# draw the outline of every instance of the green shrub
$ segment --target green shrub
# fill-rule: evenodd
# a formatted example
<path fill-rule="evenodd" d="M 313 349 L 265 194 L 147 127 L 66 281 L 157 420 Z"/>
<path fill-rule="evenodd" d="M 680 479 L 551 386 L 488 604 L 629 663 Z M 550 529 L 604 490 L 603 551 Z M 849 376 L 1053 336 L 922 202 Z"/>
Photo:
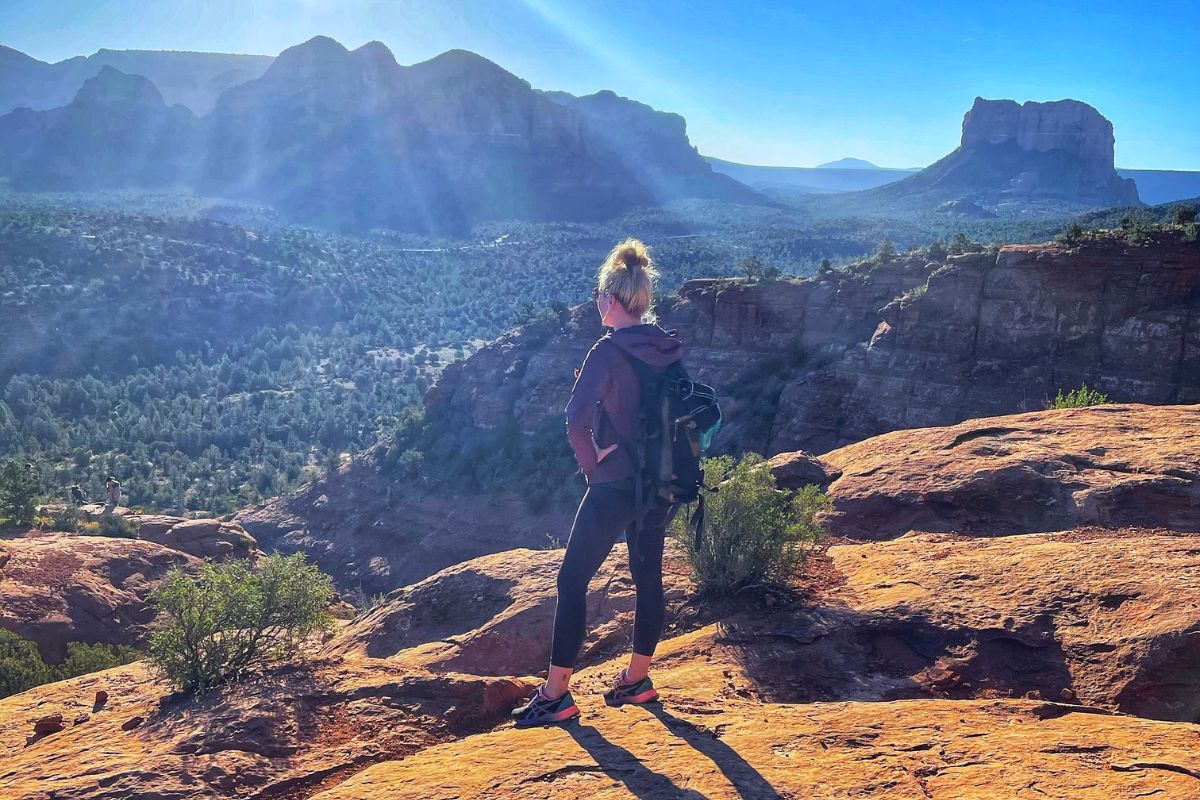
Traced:
<path fill-rule="evenodd" d="M 52 681 L 63 680 L 129 663 L 139 658 L 140 654 L 131 647 L 69 642 L 66 660 L 58 666 L 49 665 L 43 660 L 36 644 L 20 637 L 11 631 L 0 629 L 0 697 L 6 697 Z"/>
<path fill-rule="evenodd" d="M 368 613 L 386 604 L 388 595 L 384 593 L 369 594 L 360 586 L 355 589 L 348 592 L 346 599 L 355 609 L 358 613 L 363 614 Z"/>
<path fill-rule="evenodd" d="M 889 238 L 884 238 L 875 251 L 873 258 L 874 262 L 880 264 L 888 264 L 895 260 L 897 256 L 896 250 Z"/>
<path fill-rule="evenodd" d="M 56 680 L 62 680 L 116 667 L 141 659 L 141 653 L 127 645 L 109 645 L 98 643 L 71 642 L 67 644 L 68 653 L 63 663 L 53 668 L 56 674 Z"/>
<path fill-rule="evenodd" d="M 1046 406 L 1050 409 L 1077 408 L 1093 406 L 1109 402 L 1107 395 L 1095 390 L 1089 389 L 1085 383 L 1078 389 L 1070 391 L 1064 395 L 1063 390 L 1059 390 L 1055 399 Z"/>
<path fill-rule="evenodd" d="M 1085 237 L 1085 232 L 1082 226 L 1076 222 L 1072 222 L 1056 239 L 1057 242 L 1069 248 L 1075 248 L 1082 244 Z"/>
<path fill-rule="evenodd" d="M 1180 225 L 1188 225 L 1197 222 L 1197 208 L 1193 205 L 1181 205 L 1175 209 L 1173 217 L 1174 223 Z"/>
<path fill-rule="evenodd" d="M 134 539 L 139 538 L 139 526 L 128 520 L 124 517 L 113 514 L 103 514 L 98 521 L 98 527 L 94 534 L 95 535 L 119 538 L 129 538 Z"/>
<path fill-rule="evenodd" d="M 35 475 L 22 463 L 9 459 L 0 464 L 0 517 L 17 524 L 28 524 L 33 521 L 35 514 L 34 500 L 38 491 L 38 484 Z"/>
<path fill-rule="evenodd" d="M 76 507 L 66 506 L 61 508 L 42 513 L 35 518 L 35 523 L 41 530 L 74 532 L 78 531 L 81 522 L 80 513 Z"/>
<path fill-rule="evenodd" d="M 252 569 L 244 560 L 218 564 L 206 563 L 195 577 L 175 568 L 150 596 L 150 604 L 166 618 L 150 640 L 149 657 L 162 673 L 180 689 L 203 691 L 221 683 L 241 679 L 249 669 L 298 652 L 298 645 L 306 637 L 332 624 L 327 610 L 335 595 L 330 578 L 299 553 L 289 556 L 272 554 Z"/>
<path fill-rule="evenodd" d="M 955 234 L 947 248 L 950 254 L 960 254 L 982 252 L 984 247 L 981 243 L 971 240 L 968 236 L 960 232 Z"/>
<path fill-rule="evenodd" d="M 809 548 L 821 538 L 822 530 L 815 520 L 816 513 L 829 505 L 829 499 L 814 486 L 805 487 L 793 496 L 776 487 L 774 476 L 757 453 L 749 452 L 736 465 L 731 455 L 706 459 L 704 465 L 707 483 L 718 484 L 720 490 L 707 496 L 704 534 L 699 550 L 682 514 L 672 522 L 672 531 L 686 550 L 694 578 L 705 595 L 730 595 L 749 587 L 771 583 L 786 583 L 803 564 Z"/>
<path fill-rule="evenodd" d="M 51 681 L 55 679 L 53 671 L 43 660 L 35 644 L 25 640 L 8 630 L 0 629 L 0 697 L 5 697 Z"/>

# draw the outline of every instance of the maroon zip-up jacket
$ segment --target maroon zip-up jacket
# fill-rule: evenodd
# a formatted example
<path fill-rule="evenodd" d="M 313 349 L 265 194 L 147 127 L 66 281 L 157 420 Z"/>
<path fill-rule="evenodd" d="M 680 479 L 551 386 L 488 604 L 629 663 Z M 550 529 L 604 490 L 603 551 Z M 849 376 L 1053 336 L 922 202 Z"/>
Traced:
<path fill-rule="evenodd" d="M 630 441 L 636 433 L 640 395 L 640 389 L 636 373 L 622 354 L 637 358 L 660 371 L 682 358 L 682 343 L 673 331 L 669 332 L 657 325 L 644 323 L 614 330 L 601 337 L 588 352 L 575 382 L 570 400 L 565 408 L 567 437 L 588 485 L 619 481 L 632 473 L 629 459 L 622 454 L 620 444 L 597 464 L 597 452 L 623 438 Z M 615 431 L 597 431 L 599 402 Z"/>

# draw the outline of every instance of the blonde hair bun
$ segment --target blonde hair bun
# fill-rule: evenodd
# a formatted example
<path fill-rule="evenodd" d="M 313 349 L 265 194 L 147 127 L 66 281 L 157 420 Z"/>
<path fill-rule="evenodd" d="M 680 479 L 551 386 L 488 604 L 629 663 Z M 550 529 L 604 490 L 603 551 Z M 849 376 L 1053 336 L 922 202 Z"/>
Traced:
<path fill-rule="evenodd" d="M 615 247 L 612 256 L 613 267 L 619 268 L 623 267 L 632 271 L 643 270 L 650 266 L 651 261 L 646 246 L 639 240 L 630 238 Z"/>

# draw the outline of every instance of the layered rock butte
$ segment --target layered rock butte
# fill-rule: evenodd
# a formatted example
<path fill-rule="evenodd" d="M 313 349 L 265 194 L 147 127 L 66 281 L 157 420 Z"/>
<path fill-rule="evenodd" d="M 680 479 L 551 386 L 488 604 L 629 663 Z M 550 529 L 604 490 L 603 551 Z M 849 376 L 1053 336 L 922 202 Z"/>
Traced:
<path fill-rule="evenodd" d="M 1200 245 L 1164 239 L 1140 248 L 1109 238 L 1072 251 L 1054 244 L 1003 247 L 999 252 L 950 256 L 943 264 L 903 258 L 885 267 L 866 264 L 813 277 L 767 283 L 709 279 L 690 281 L 658 307 L 662 326 L 679 330 L 692 375 L 719 388 L 725 420 L 717 446 L 722 453 L 754 450 L 770 456 L 802 449 L 818 455 L 895 429 L 949 425 L 967 419 L 1039 409 L 1058 392 L 1086 383 L 1118 402 L 1193 403 L 1200 401 Z M 291 495 L 240 515 L 239 520 L 268 547 L 308 551 L 345 586 L 380 591 L 416 581 L 466 557 L 517 547 L 539 547 L 569 531 L 570 513 L 532 510 L 520 496 L 466 496 L 456 485 L 414 485 L 379 471 L 377 450 Z M 449 449 L 486 440 L 501 421 L 512 419 L 525 434 L 560 427 L 575 368 L 602 330 L 590 305 L 506 334 L 465 361 L 449 365 L 425 398 L 426 413 L 443 431 Z M 1113 461 L 1088 450 L 1086 429 L 1071 444 L 1074 462 L 1051 469 L 1079 473 Z M 997 434 L 992 454 L 978 456 L 980 468 L 998 462 L 1014 442 Z M 1048 478 L 1047 492 L 1060 498 L 1071 479 Z M 1049 512 L 1038 530 L 1077 523 Z M 946 452 L 958 457 L 986 446 L 978 441 Z M 995 499 L 1003 500 L 1002 470 L 996 469 Z M 1159 464 L 1165 486 L 1175 465 Z M 1095 473 L 1119 474 L 1120 462 Z M 827 483 L 820 468 L 808 482 Z M 937 468 L 951 470 L 955 459 L 947 458 Z M 1087 522 L 1107 523 L 1098 510 Z M 1011 469 L 1046 469 L 1040 462 Z"/>
<path fill-rule="evenodd" d="M 857 194 L 850 202 L 869 203 L 901 203 L 911 208 L 966 203 L 1007 214 L 1011 208 L 1023 214 L 1037 208 L 1037 202 L 1048 202 L 1050 209 L 1139 206 L 1140 202 L 1134 180 L 1117 174 L 1114 163 L 1114 134 L 1112 124 L 1090 105 L 1074 100 L 1017 103 L 1011 100 L 989 100 L 978 97 L 963 119 L 960 147 L 911 177 Z"/>
<path fill-rule="evenodd" d="M 272 668 L 242 684 L 190 699 L 177 697 L 141 663 L 37 688 L 0 701 L 0 796 L 30 798 L 264 798 L 722 797 L 1008 798 L 1026 795 L 1078 800 L 1145 797 L 1200 798 L 1200 548 L 1197 540 L 1200 407 L 1128 405 L 1019 414 L 939 428 L 893 432 L 825 455 L 781 454 L 770 462 L 783 483 L 817 480 L 830 487 L 832 546 L 810 554 L 809 573 L 794 595 L 724 605 L 698 602 L 680 553 L 667 554 L 668 622 L 654 677 L 666 700 L 660 708 L 607 709 L 599 698 L 627 646 L 634 598 L 620 547 L 589 586 L 590 629 L 575 686 L 585 717 L 561 729 L 514 730 L 503 720 L 546 662 L 559 551 L 519 550 L 480 556 L 394 592 L 380 605 L 319 642 L 307 663 Z M 64 729 L 36 735 L 35 722 L 56 716 Z M 1002 490 L 1007 503 L 980 501 Z M 1118 499 L 1124 515 L 1104 515 Z"/>

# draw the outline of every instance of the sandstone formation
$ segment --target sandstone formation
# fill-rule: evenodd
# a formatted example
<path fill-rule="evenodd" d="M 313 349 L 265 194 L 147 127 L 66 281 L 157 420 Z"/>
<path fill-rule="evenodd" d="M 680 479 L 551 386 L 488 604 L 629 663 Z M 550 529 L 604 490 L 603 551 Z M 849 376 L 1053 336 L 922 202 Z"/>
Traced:
<path fill-rule="evenodd" d="M 1074 707 L 1029 701 L 913 702 L 760 706 L 733 698 L 694 693 L 677 705 L 619 710 L 601 708 L 576 726 L 519 731 L 505 729 L 426 750 L 410 758 L 374 765 L 337 786 L 314 796 L 314 800 L 400 800 L 510 798 L 532 800 L 636 798 L 640 800 L 781 798 L 913 800 L 1001 800 L 1028 795 L 1076 800 L 1132 800 L 1143 797 L 1196 798 L 1200 728 L 1085 713 Z M 684 693 L 691 677 L 680 675 L 677 684 Z"/>
<path fill-rule="evenodd" d="M 308 797 L 326 781 L 342 779 L 376 760 L 405 757 L 415 751 L 495 724 L 531 685 L 519 680 L 423 673 L 403 665 L 380 660 L 322 662 L 300 669 L 282 668 L 251 682 L 190 699 L 177 698 L 140 663 L 41 687 L 0 700 L 0 798 L 113 800 L 117 798 L 275 798 Z M 88 720 L 27 744 L 34 721 L 51 713 L 70 717 L 90 711 Z M 92 712 L 91 696 L 101 687 L 112 696 L 103 709 Z"/>
<path fill-rule="evenodd" d="M 620 558 L 609 559 L 591 592 L 595 630 L 573 689 L 585 713 L 580 723 L 556 729 L 513 730 L 502 719 L 534 680 L 455 674 L 459 668 L 526 673 L 542 666 L 544 654 L 529 655 L 548 632 L 554 554 L 523 551 L 476 559 L 393 594 L 388 603 L 335 635 L 313 662 L 280 668 L 194 699 L 177 698 L 140 663 L 41 687 L 0 701 L 0 796 L 105 800 L 121 797 L 216 798 L 571 797 L 578 793 L 617 797 L 821 797 L 1006 798 L 1030 793 L 1066 798 L 1192 797 L 1200 780 L 1200 690 L 1195 633 L 1200 625 L 1200 553 L 1195 536 L 1165 531 L 1087 529 L 1063 533 L 977 538 L 925 534 L 892 541 L 836 545 L 827 556 L 840 580 L 790 605 L 677 625 L 658 649 L 655 679 L 666 700 L 661 707 L 606 709 L 599 696 L 625 659 L 605 660 L 624 644 L 628 597 Z M 80 720 L 42 737 L 28 735 L 40 719 Z M 672 598 L 691 592 L 673 567 Z"/>
<path fill-rule="evenodd" d="M 3 548 L 9 558 L 0 558 L 0 626 L 36 643 L 45 659 L 55 664 L 65 658 L 68 641 L 139 646 L 145 641 L 153 614 L 144 601 L 151 588 L 172 568 L 195 566 L 197 560 L 176 550 L 146 541 L 56 534 L 4 541 Z"/>
<path fill-rule="evenodd" d="M 859 538 L 891 538 L 912 530 L 947 531 L 987 535 L 1061 530 L 1085 525 L 1162 527 L 1184 531 L 1200 531 L 1200 406 L 1103 405 L 1086 408 L 1053 410 L 971 420 L 952 426 L 895 431 L 822 455 L 821 462 L 835 478 L 828 485 L 833 507 L 824 520 L 831 534 Z M 785 454 L 775 458 L 777 474 L 805 454 Z"/>
<path fill-rule="evenodd" d="M 425 669 L 485 675 L 528 675 L 545 669 L 550 655 L 549 636 L 555 612 L 557 573 L 563 550 L 514 550 L 478 558 L 442 571 L 418 583 L 393 592 L 385 604 L 360 617 L 340 631 L 324 652 L 331 654 L 393 658 Z M 589 634 L 580 655 L 580 663 L 594 663 L 599 655 L 628 648 L 634 610 L 634 588 L 628 570 L 626 548 L 619 543 L 589 586 L 588 602 Z M 672 547 L 668 552 L 663 575 L 668 614 L 691 590 L 686 563 Z"/>
<path fill-rule="evenodd" d="M 1193 632 L 1200 627 L 1200 555 L 1196 537 L 1157 530 L 1087 528 L 1065 533 L 975 539 L 924 534 L 878 544 L 839 545 L 828 550 L 835 581 L 810 598 L 766 613 L 728 615 L 714 626 L 689 621 L 678 604 L 694 592 L 678 555 L 667 559 L 668 636 L 677 635 L 661 662 L 704 654 L 742 665 L 761 699 L 768 702 L 891 700 L 920 697 L 980 698 L 1029 694 L 1168 720 L 1200 721 L 1200 675 L 1189 672 L 1197 647 Z M 488 675 L 534 674 L 546 667 L 560 552 L 511 551 L 466 562 L 392 594 L 385 604 L 347 625 L 323 650 L 327 656 L 384 657 L 426 669 Z M 593 581 L 589 595 L 590 634 L 579 663 L 590 664 L 627 647 L 633 602 L 625 560 L 612 556 Z"/>
<path fill-rule="evenodd" d="M 13 187 L 20 190 L 87 190 L 138 187 L 162 188 L 181 180 L 187 172 L 196 138 L 197 117 L 181 105 L 167 106 L 157 88 L 148 79 L 103 66 L 97 74 L 84 82 L 72 102 L 59 108 L 38 112 L 23 107 L 0 118 L 0 174 L 9 178 Z"/>
<path fill-rule="evenodd" d="M 1042 103 L 1030 101 L 1020 104 L 1010 100 L 987 100 L 977 97 L 972 107 L 964 116 L 960 146 L 965 150 L 978 149 L 1011 144 L 1021 151 L 1040 153 L 1057 153 L 1078 161 L 1082 167 L 1076 187 L 1039 187 L 1045 190 L 1074 191 L 1076 197 L 1085 197 L 1099 205 L 1130 205 L 1139 202 L 1134 181 L 1116 176 L 1114 160 L 1115 139 L 1112 124 L 1091 106 L 1073 99 Z"/>
<path fill-rule="evenodd" d="M 267 56 L 217 53 L 101 49 L 87 57 L 79 56 L 55 63 L 42 62 L 12 48 L 0 46 L 0 115 L 22 107 L 37 110 L 46 110 L 68 104 L 86 80 L 94 77 L 106 65 L 127 74 L 144 76 L 160 90 L 168 104 L 182 104 L 198 115 L 207 113 L 223 90 L 259 76 L 273 59 Z"/>
<path fill-rule="evenodd" d="M 131 515 L 127 518 L 138 527 L 138 537 L 201 558 L 211 558 L 219 560 L 237 557 L 255 559 L 259 554 L 256 540 L 238 524 L 214 519 L 190 519 L 165 515 Z"/>

